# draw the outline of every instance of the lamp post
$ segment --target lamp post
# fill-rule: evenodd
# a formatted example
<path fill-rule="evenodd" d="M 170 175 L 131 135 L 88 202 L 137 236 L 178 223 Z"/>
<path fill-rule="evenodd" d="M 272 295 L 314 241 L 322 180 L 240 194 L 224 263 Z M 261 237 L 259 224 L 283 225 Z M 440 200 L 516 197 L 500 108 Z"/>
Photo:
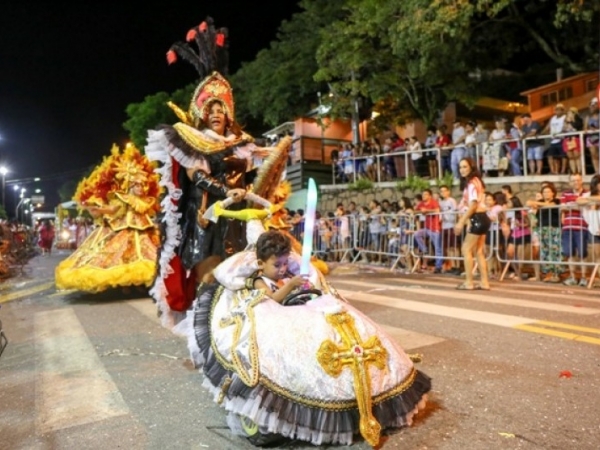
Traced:
<path fill-rule="evenodd" d="M 5 166 L 0 166 L 0 171 L 2 187 L 2 205 L 6 210 L 5 195 L 5 189 L 6 185 L 5 180 L 8 170 Z"/>
<path fill-rule="evenodd" d="M 26 188 L 21 188 L 20 193 L 20 200 L 17 205 L 15 209 L 15 216 L 18 223 L 19 220 L 19 209 L 24 200 L 24 193 L 26 192 Z M 15 186 L 15 191 L 19 190 L 18 189 L 18 186 Z"/>

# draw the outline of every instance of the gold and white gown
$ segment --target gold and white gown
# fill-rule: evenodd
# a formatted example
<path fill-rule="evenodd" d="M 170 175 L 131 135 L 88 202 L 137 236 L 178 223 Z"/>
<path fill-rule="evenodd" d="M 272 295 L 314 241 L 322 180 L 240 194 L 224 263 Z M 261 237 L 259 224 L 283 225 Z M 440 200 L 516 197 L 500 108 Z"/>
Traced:
<path fill-rule="evenodd" d="M 214 394 L 214 399 L 229 412 L 228 421 L 233 430 L 231 417 L 247 417 L 256 423 L 263 434 L 273 433 L 315 444 L 350 444 L 359 432 L 374 447 L 382 434 L 410 425 L 414 414 L 425 405 L 427 392 L 431 389 L 430 378 L 416 369 L 407 354 L 375 323 L 341 297 L 313 266 L 308 280 L 324 293 L 303 305 L 284 306 L 265 296 L 263 290 L 247 289 L 247 280 L 258 268 L 254 251 L 244 251 L 231 256 L 215 269 L 216 283 L 202 286 L 187 320 L 179 324 L 179 331 L 187 334 L 190 351 L 195 362 L 205 375 L 204 385 Z M 292 252 L 289 267 L 290 273 L 299 273 L 300 256 Z"/>

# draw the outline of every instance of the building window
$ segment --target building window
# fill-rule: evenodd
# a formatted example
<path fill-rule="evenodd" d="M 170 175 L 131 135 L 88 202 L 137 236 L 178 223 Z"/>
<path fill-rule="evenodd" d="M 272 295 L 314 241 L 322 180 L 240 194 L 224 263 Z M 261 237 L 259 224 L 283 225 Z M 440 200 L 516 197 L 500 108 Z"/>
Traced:
<path fill-rule="evenodd" d="M 553 105 L 557 103 L 558 101 L 558 94 L 555 90 L 554 92 L 550 92 L 542 95 L 541 98 L 541 106 L 543 107 Z"/>
<path fill-rule="evenodd" d="M 560 90 L 559 91 L 558 96 L 558 100 L 561 101 L 568 99 L 573 97 L 573 91 L 571 85 Z"/>
<path fill-rule="evenodd" d="M 594 79 L 589 79 L 591 80 L 587 80 L 585 84 L 585 92 L 595 91 L 598 80 Z"/>

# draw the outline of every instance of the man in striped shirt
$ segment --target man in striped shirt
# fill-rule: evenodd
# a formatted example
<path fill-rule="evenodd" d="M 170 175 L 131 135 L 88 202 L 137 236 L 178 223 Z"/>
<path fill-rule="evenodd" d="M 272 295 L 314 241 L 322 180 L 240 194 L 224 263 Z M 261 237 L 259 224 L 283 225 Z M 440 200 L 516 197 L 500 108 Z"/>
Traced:
<path fill-rule="evenodd" d="M 575 276 L 577 259 L 584 261 L 587 256 L 588 234 L 588 228 L 586 223 L 576 202 L 579 197 L 586 191 L 583 187 L 583 182 L 581 174 L 575 173 L 569 175 L 569 181 L 572 187 L 572 191 L 563 192 L 560 199 L 562 208 L 561 221 L 562 226 L 561 247 L 563 256 L 568 258 L 570 276 L 563 283 L 569 286 L 573 286 L 577 285 L 587 287 L 586 272 L 586 266 L 581 263 L 581 276 L 578 284 Z"/>

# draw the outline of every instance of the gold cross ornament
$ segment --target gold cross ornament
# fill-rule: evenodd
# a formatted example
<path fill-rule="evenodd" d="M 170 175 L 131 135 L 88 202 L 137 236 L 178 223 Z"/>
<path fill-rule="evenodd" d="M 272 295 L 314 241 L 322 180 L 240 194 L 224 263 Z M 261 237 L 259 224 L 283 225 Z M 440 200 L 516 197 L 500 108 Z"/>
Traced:
<path fill-rule="evenodd" d="M 342 338 L 343 344 L 338 347 L 332 340 L 327 340 L 322 343 L 317 353 L 317 359 L 326 373 L 334 377 L 338 377 L 346 365 L 352 370 L 354 382 L 354 388 L 360 415 L 360 433 L 369 444 L 374 447 L 379 443 L 381 426 L 372 413 L 371 377 L 369 371 L 369 366 L 373 365 L 380 370 L 385 369 L 388 354 L 377 336 L 372 336 L 362 342 L 353 318 L 346 310 L 338 313 L 325 315 L 327 322 L 332 325 Z"/>

